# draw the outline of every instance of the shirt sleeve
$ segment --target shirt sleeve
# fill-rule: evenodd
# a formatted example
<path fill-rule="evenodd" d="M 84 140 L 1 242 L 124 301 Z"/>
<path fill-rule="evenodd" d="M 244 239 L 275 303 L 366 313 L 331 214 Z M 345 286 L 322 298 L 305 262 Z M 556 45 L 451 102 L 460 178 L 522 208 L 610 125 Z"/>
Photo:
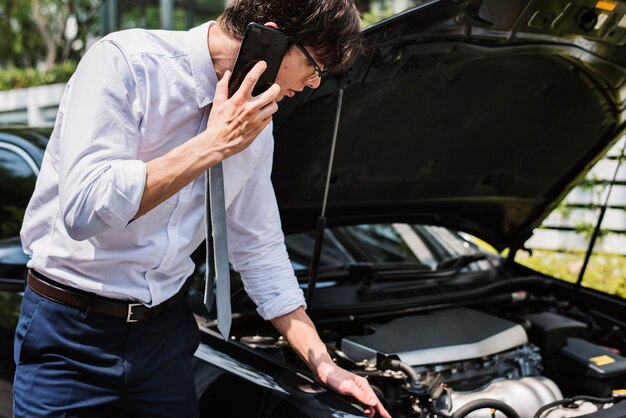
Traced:
<path fill-rule="evenodd" d="M 301 306 L 306 306 L 305 300 L 296 278 L 287 253 L 274 191 L 271 181 L 272 157 L 273 146 L 269 149 L 268 155 L 264 156 L 252 176 L 227 209 L 227 221 L 229 256 L 235 270 L 241 274 L 245 289 L 257 306 L 257 310 L 261 317 L 267 320 L 289 313 Z"/>
<path fill-rule="evenodd" d="M 138 159 L 138 150 L 140 142 L 139 127 L 143 107 L 138 95 L 138 85 L 127 57 L 116 43 L 109 40 L 103 40 L 92 47 L 83 58 L 70 82 L 66 112 L 60 135 L 59 166 L 59 195 L 61 215 L 68 233 L 74 240 L 85 240 L 110 228 L 121 230 L 125 228 L 137 211 L 144 190 L 146 173 L 145 163 Z"/>

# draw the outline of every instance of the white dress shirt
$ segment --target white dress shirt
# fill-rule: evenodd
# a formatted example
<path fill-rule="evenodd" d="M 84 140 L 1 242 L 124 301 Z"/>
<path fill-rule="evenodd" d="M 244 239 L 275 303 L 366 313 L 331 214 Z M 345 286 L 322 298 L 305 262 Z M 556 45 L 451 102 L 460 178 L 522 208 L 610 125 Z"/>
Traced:
<path fill-rule="evenodd" d="M 24 250 L 31 258 L 28 266 L 61 283 L 111 298 L 139 301 L 148 306 L 157 305 L 175 294 L 195 268 L 189 256 L 204 241 L 204 176 L 199 177 L 153 210 L 131 222 L 139 206 L 145 184 L 146 162 L 164 154 L 200 133 L 206 107 L 213 99 L 217 77 L 206 44 L 210 22 L 185 32 L 134 29 L 110 34 L 98 42 L 86 53 L 66 88 L 32 199 L 27 208 L 21 233 Z M 270 178 L 273 148 L 271 123 L 247 149 L 223 161 L 229 252 L 230 263 L 241 275 L 246 289 L 264 319 L 270 319 L 292 311 L 305 303 L 286 252 L 276 200 Z"/>

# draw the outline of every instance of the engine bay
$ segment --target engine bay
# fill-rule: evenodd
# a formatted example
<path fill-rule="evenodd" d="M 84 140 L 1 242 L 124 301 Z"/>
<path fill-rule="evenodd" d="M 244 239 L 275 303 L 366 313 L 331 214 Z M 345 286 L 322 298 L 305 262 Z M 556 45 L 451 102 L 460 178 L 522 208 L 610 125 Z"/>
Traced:
<path fill-rule="evenodd" d="M 394 417 L 451 418 L 565 418 L 573 417 L 626 418 L 626 389 L 626 362 L 619 348 L 598 340 L 598 334 L 607 337 L 607 330 L 571 306 L 567 309 L 560 308 L 553 301 L 551 309 L 505 304 L 489 306 L 473 303 L 450 304 L 405 315 L 370 317 L 343 322 L 329 319 L 315 323 L 334 361 L 343 367 L 367 378 L 379 398 Z M 237 338 L 240 342 L 299 368 L 306 368 L 282 338 L 275 335 L 256 335 Z M 524 293 L 518 300 L 527 303 L 530 298 Z"/>

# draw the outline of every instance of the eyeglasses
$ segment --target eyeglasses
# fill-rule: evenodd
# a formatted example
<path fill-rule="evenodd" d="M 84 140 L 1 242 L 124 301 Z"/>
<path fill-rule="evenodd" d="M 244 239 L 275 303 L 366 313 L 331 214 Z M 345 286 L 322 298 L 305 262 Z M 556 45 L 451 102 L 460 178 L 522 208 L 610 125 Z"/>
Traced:
<path fill-rule="evenodd" d="M 326 69 L 322 70 L 321 68 L 306 49 L 300 40 L 292 36 L 290 40 L 295 44 L 295 45 L 304 55 L 309 63 L 315 70 L 315 74 L 311 75 L 307 80 L 307 82 L 311 82 L 315 80 L 319 75 L 320 79 L 329 72 Z"/>

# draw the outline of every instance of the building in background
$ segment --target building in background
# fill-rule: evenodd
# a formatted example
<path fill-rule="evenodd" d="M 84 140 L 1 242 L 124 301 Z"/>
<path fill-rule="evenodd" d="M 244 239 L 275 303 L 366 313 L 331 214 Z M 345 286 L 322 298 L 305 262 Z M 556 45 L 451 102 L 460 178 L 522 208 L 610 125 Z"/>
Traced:
<path fill-rule="evenodd" d="M 139 27 L 151 29 L 166 29 L 185 30 L 217 17 L 223 10 L 229 0 L 106 0 L 102 3 L 101 17 L 102 33 L 106 34 L 118 30 Z"/>

